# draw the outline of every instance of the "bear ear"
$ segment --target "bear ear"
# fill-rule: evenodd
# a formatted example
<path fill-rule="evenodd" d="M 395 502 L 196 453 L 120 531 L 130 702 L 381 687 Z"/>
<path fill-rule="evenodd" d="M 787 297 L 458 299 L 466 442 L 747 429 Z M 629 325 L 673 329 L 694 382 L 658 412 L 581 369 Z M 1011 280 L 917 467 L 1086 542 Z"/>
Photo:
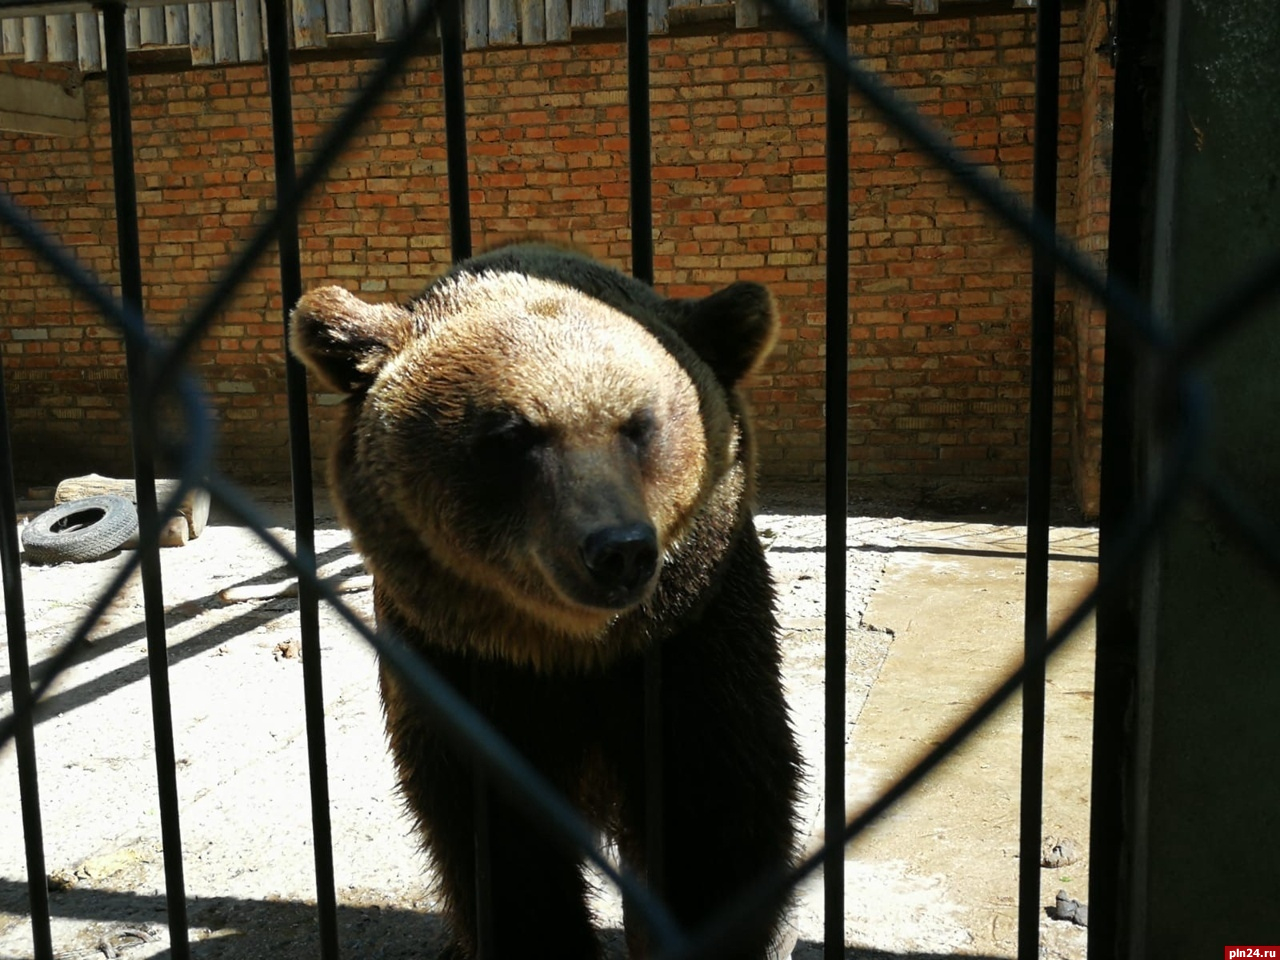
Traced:
<path fill-rule="evenodd" d="M 778 325 L 774 300 L 767 288 L 753 282 L 737 282 L 701 300 L 676 301 L 680 307 L 670 319 L 676 330 L 727 388 L 733 388 L 764 359 L 773 345 Z"/>
<path fill-rule="evenodd" d="M 411 335 L 413 320 L 408 310 L 395 304 L 369 304 L 340 287 L 328 286 L 307 293 L 300 298 L 291 315 L 290 345 L 293 353 L 315 373 L 330 389 L 344 393 L 355 393 L 369 386 L 385 363 L 400 351 Z"/>

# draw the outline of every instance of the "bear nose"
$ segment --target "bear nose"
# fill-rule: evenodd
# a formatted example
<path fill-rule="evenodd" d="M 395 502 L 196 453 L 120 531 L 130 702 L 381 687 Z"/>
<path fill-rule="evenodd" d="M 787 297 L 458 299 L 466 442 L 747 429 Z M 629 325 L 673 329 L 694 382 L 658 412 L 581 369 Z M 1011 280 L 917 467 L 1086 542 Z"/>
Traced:
<path fill-rule="evenodd" d="M 587 568 L 599 586 L 610 591 L 633 592 L 646 583 L 655 572 L 658 556 L 656 534 L 653 527 L 644 523 L 601 528 L 588 535 L 582 543 L 582 557 Z"/>

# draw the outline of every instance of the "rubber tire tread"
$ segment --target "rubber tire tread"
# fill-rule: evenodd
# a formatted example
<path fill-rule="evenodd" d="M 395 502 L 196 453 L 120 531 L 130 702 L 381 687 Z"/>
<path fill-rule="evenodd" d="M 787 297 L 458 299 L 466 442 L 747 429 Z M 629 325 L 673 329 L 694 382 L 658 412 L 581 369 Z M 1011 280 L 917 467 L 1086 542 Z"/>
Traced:
<path fill-rule="evenodd" d="M 117 549 L 138 532 L 137 509 L 128 498 L 111 495 L 100 495 L 66 502 L 36 516 L 23 529 L 21 537 L 26 560 L 31 563 L 50 564 L 65 562 L 84 562 L 96 560 Z M 101 509 L 104 516 L 82 528 L 66 532 L 53 529 L 57 523 L 75 514 L 94 509 Z"/>

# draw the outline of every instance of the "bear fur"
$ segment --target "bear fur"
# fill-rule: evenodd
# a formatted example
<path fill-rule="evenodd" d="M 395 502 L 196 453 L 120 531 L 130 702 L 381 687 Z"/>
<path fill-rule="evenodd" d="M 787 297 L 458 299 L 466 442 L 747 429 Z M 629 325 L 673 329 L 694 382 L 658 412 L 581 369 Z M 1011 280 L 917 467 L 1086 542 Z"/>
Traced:
<path fill-rule="evenodd" d="M 799 760 L 782 691 L 771 577 L 749 513 L 754 484 L 751 435 L 737 386 L 770 349 L 777 325 L 771 296 L 759 285 L 739 282 L 703 299 L 671 299 L 586 257 L 552 246 L 521 243 L 458 264 L 407 305 L 367 304 L 339 287 L 305 294 L 293 313 L 291 349 L 328 388 L 348 395 L 330 468 L 335 502 L 372 574 L 377 621 L 421 654 L 614 843 L 627 866 L 645 876 L 644 654 L 661 645 L 664 852 L 662 895 L 678 921 L 691 931 L 762 875 L 792 863 Z M 475 955 L 477 910 L 472 763 L 424 714 L 385 665 L 380 677 L 387 730 L 404 796 L 438 870 L 454 958 Z M 494 957 L 598 957 L 580 861 L 532 827 L 519 809 L 495 794 L 488 799 Z M 765 957 L 780 917 L 763 915 L 734 957 Z M 627 923 L 632 955 L 645 953 L 643 933 Z"/>

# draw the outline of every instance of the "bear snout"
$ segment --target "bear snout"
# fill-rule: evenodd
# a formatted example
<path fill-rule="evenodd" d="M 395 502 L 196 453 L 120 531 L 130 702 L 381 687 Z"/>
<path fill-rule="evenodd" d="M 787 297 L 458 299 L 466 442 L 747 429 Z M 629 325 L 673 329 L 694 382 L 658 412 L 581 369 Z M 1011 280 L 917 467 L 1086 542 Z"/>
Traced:
<path fill-rule="evenodd" d="M 656 532 L 648 522 L 601 527 L 587 535 L 581 543 L 581 558 L 594 583 L 609 606 L 622 607 L 636 601 L 648 585 L 656 570 L 658 561 L 658 548 Z"/>

